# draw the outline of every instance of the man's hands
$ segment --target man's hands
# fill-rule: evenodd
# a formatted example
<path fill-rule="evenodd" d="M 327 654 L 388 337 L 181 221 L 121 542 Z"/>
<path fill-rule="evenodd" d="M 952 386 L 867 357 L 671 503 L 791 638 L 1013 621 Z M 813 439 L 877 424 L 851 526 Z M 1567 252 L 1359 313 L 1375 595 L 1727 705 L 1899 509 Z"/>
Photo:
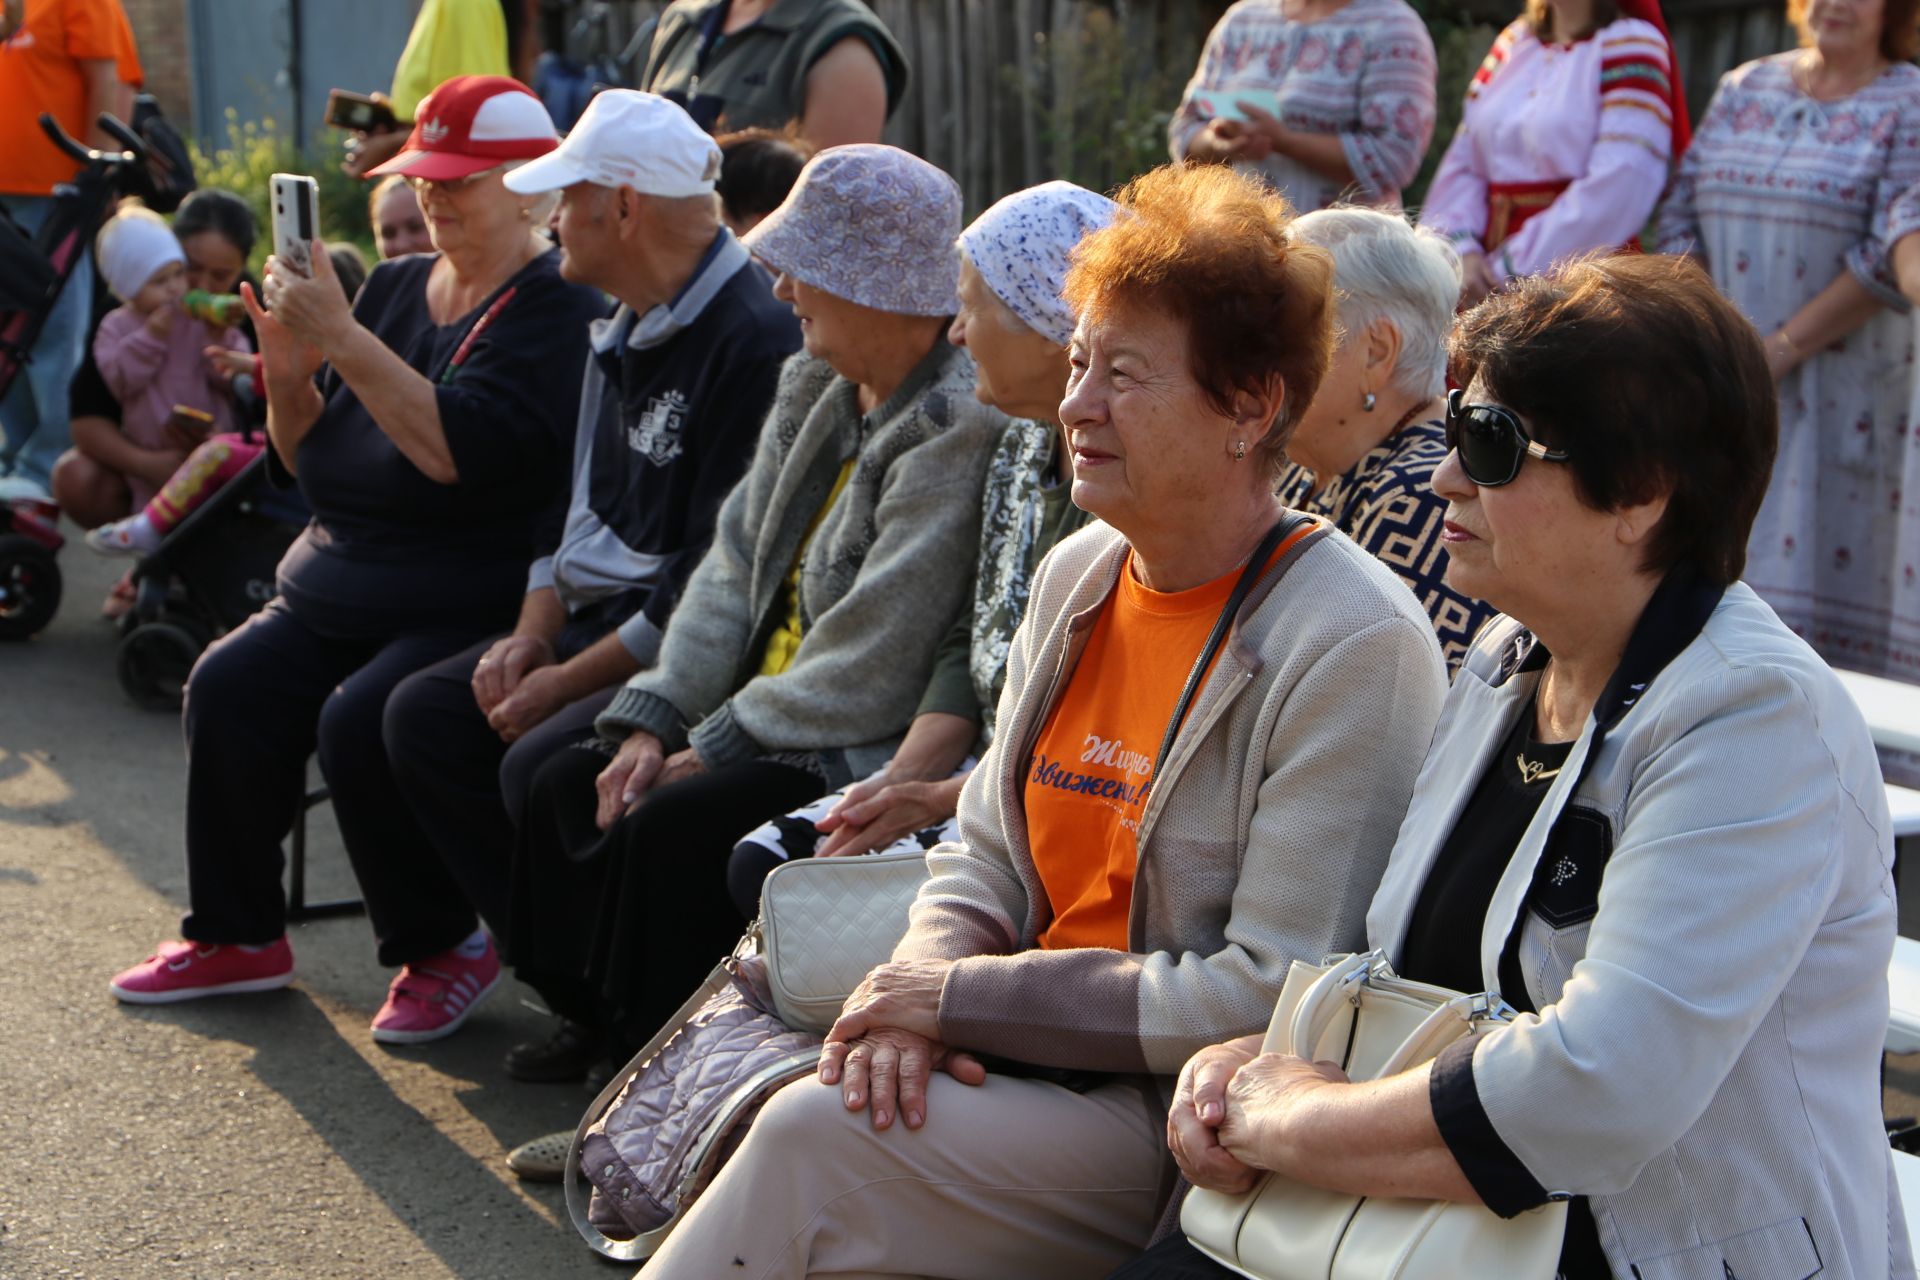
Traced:
<path fill-rule="evenodd" d="M 869 1108 L 874 1129 L 887 1129 L 898 1114 L 912 1130 L 925 1123 L 927 1083 L 934 1069 L 943 1070 L 964 1084 L 975 1085 L 985 1082 L 985 1067 L 970 1054 L 948 1048 L 938 1038 L 938 1004 L 950 961 L 903 961 L 886 963 L 873 970 L 849 998 L 826 1040 L 818 1072 L 822 1084 L 841 1084 L 844 1105 L 850 1110 Z"/>
<path fill-rule="evenodd" d="M 513 742 L 579 695 L 571 687 L 565 667 L 557 664 L 551 642 L 537 635 L 514 634 L 497 641 L 476 664 L 471 683 L 477 705 L 504 742 Z"/>

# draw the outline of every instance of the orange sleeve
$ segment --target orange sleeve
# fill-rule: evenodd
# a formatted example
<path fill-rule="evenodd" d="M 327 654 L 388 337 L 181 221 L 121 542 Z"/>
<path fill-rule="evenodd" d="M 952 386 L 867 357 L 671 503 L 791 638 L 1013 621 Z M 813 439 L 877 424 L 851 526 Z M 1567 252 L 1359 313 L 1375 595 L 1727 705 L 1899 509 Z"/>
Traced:
<path fill-rule="evenodd" d="M 120 60 L 125 49 L 133 44 L 124 10 L 118 0 L 66 0 L 62 6 L 62 46 L 67 56 L 77 61 L 108 59 Z"/>

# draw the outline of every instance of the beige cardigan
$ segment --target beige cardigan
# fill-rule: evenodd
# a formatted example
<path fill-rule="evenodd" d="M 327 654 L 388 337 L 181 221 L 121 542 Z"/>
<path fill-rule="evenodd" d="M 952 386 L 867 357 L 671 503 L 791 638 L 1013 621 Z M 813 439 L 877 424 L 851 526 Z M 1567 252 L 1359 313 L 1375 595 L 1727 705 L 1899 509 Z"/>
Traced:
<path fill-rule="evenodd" d="M 1035 572 L 1026 619 L 1014 639 L 998 713 L 1001 732 L 962 792 L 959 839 L 929 852 L 930 873 L 895 958 L 953 958 L 940 1001 L 941 1037 L 949 1044 L 1043 1066 L 1172 1076 L 1197 1049 L 1265 1027 L 1290 961 L 1362 948 L 1366 908 L 1381 877 L 1445 694 L 1444 671 L 1432 627 L 1414 597 L 1392 573 L 1336 530 L 1310 538 L 1283 557 L 1248 596 L 1155 784 L 1142 819 L 1127 951 L 1033 949 L 1051 913 L 1027 842 L 1022 793 L 1033 744 L 1124 564 L 1128 546 L 1114 529 L 1097 523 L 1059 544 Z"/>

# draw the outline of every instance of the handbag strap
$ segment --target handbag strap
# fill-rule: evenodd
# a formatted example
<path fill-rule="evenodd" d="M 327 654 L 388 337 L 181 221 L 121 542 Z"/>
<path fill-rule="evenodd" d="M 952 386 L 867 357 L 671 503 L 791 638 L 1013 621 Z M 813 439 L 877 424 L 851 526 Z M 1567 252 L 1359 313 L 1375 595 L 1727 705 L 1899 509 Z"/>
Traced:
<path fill-rule="evenodd" d="M 1180 728 L 1202 683 L 1225 640 L 1234 618 L 1278 547 L 1317 523 L 1312 516 L 1290 510 L 1266 533 L 1246 564 L 1213 627 L 1193 667 L 1177 701 L 1156 756 L 1153 770 L 1141 788 L 1141 800 L 1143 804 L 1169 755 Z"/>

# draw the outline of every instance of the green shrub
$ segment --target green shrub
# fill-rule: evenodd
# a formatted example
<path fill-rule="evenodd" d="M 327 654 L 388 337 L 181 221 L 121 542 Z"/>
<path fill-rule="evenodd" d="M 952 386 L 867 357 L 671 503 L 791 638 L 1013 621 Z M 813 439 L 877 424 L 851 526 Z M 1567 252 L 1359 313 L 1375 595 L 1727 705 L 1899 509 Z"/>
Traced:
<path fill-rule="evenodd" d="M 369 262 L 378 261 L 366 208 L 370 185 L 341 172 L 337 135 L 315 137 L 304 150 L 294 139 L 280 132 L 273 119 L 241 122 L 231 107 L 226 114 L 226 142 L 208 151 L 192 143 L 197 178 L 202 186 L 226 188 L 248 201 L 259 225 L 260 236 L 248 266 L 256 277 L 271 249 L 270 178 L 276 171 L 310 175 L 318 182 L 322 237 L 330 241 L 346 240 L 358 246 Z"/>

